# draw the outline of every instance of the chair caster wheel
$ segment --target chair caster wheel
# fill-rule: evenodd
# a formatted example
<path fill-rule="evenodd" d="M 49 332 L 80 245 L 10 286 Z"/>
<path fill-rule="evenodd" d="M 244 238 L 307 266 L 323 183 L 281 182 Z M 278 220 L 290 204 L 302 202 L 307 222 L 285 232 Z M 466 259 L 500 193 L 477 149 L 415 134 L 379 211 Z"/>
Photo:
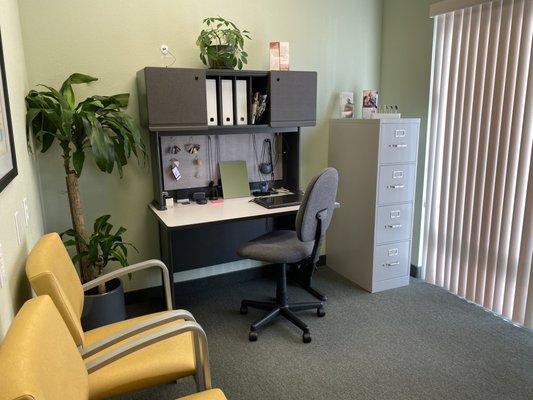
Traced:
<path fill-rule="evenodd" d="M 303 343 L 310 343 L 311 341 L 311 336 L 309 332 L 304 332 L 302 337 L 303 341 Z"/>
<path fill-rule="evenodd" d="M 248 313 L 248 307 L 244 306 L 241 306 L 240 310 L 240 314 L 243 315 L 247 315 Z"/>
<path fill-rule="evenodd" d="M 319 307 L 321 308 L 317 308 L 317 316 L 320 317 L 324 317 L 326 315 L 325 311 L 323 307 Z"/>
<path fill-rule="evenodd" d="M 257 341 L 258 337 L 258 336 L 257 332 L 251 331 L 249 333 L 249 341 L 253 342 Z"/>

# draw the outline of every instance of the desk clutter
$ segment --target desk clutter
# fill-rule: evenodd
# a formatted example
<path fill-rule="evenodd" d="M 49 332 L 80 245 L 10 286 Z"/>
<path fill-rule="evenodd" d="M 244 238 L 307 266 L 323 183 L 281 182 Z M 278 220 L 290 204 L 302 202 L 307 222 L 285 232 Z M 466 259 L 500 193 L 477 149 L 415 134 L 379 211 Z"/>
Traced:
<path fill-rule="evenodd" d="M 162 136 L 160 140 L 163 184 L 164 191 L 170 191 L 206 187 L 212 185 L 219 186 L 220 172 L 219 164 L 229 161 L 240 161 L 245 162 L 248 182 L 258 182 L 283 180 L 283 159 L 282 154 L 283 140 L 281 135 L 273 133 L 264 133 L 262 134 L 246 134 L 175 136 Z M 265 168 L 263 164 L 272 166 L 271 170 Z"/>

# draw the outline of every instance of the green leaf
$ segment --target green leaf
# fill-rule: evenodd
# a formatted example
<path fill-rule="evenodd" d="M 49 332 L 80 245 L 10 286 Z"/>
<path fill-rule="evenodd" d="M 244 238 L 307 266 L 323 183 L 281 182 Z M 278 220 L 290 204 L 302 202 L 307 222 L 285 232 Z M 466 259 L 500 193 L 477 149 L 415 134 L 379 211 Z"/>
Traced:
<path fill-rule="evenodd" d="M 100 170 L 108 173 L 112 172 L 115 158 L 113 152 L 113 142 L 106 134 L 100 123 L 93 114 L 86 113 L 83 119 L 82 117 L 84 129 L 90 142 L 94 158 L 97 165 Z"/>
<path fill-rule="evenodd" d="M 71 110 L 74 106 L 75 102 L 75 96 L 73 91 L 72 84 L 77 84 L 88 83 L 99 79 L 88 75 L 78 73 L 74 73 L 67 78 L 63 83 L 59 92 L 64 96 L 66 102 Z"/>
<path fill-rule="evenodd" d="M 96 233 L 101 231 L 105 226 L 107 222 L 110 218 L 111 216 L 108 214 L 101 216 L 96 219 L 94 225 L 94 232 Z"/>
<path fill-rule="evenodd" d="M 55 140 L 55 136 L 49 132 L 43 131 L 41 131 L 42 135 L 40 136 L 42 145 L 41 146 L 41 153 L 45 153 L 51 146 Z"/>
<path fill-rule="evenodd" d="M 119 107 L 123 108 L 128 106 L 130 94 L 128 93 L 121 93 L 123 94 L 119 94 L 111 96 L 110 99 L 112 99 L 115 103 L 119 105 Z"/>
<path fill-rule="evenodd" d="M 73 73 L 73 74 L 69 76 L 65 82 L 68 81 L 72 84 L 80 84 L 93 82 L 98 80 L 98 78 L 90 76 L 85 74 L 77 73 Z"/>
<path fill-rule="evenodd" d="M 85 159 L 85 155 L 84 151 L 80 149 L 76 149 L 76 150 L 73 154 L 73 165 L 77 175 L 80 175 L 83 168 L 84 161 Z"/>

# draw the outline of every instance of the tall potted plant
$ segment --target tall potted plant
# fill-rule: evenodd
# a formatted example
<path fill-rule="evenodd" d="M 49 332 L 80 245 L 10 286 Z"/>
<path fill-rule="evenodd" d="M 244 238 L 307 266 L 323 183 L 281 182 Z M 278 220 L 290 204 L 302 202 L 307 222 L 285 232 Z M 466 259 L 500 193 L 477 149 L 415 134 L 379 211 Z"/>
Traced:
<path fill-rule="evenodd" d="M 111 173 L 116 169 L 122 178 L 123 168 L 133 154 L 139 159 L 146 157 L 145 147 L 141 139 L 140 130 L 131 117 L 123 111 L 129 101 L 129 93 L 107 96 L 91 96 L 76 104 L 73 85 L 90 83 L 98 79 L 84 74 L 74 73 L 65 80 L 59 90 L 45 85 L 38 85 L 46 89 L 41 91 L 32 90 L 26 95 L 28 135 L 33 135 L 41 152 L 47 152 L 56 141 L 60 145 L 63 167 L 65 172 L 71 219 L 77 254 L 75 258 L 79 263 L 81 281 L 85 283 L 101 275 L 102 271 L 98 263 L 89 262 L 90 239 L 87 234 L 79 188 L 79 179 L 88 156 L 92 155 L 97 166 L 102 172 Z M 105 292 L 105 287 L 100 287 L 100 292 Z"/>

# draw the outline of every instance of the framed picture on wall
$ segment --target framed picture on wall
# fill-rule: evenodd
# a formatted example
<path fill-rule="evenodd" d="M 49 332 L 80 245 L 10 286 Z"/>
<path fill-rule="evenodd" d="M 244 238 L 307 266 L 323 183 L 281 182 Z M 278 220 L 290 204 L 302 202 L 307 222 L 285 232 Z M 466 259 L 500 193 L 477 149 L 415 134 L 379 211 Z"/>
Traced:
<path fill-rule="evenodd" d="M 6 76 L 3 50 L 1 32 L 0 34 L 0 192 L 15 178 L 18 172 L 17 168 L 13 134 L 10 111 Z"/>

